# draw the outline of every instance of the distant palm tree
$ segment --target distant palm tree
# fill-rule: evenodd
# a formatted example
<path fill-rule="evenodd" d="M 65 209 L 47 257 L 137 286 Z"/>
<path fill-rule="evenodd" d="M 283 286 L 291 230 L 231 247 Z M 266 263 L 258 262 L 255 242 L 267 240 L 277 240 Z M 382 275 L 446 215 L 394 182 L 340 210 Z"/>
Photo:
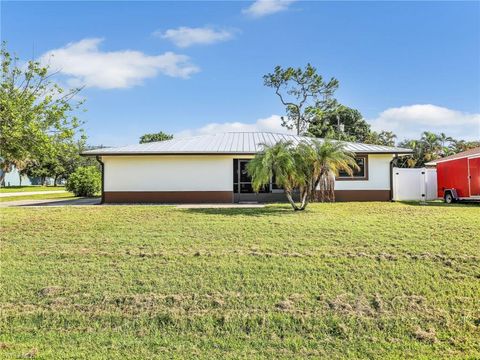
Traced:
<path fill-rule="evenodd" d="M 378 133 L 378 141 L 380 145 L 391 146 L 395 146 L 395 139 L 398 137 L 391 131 L 382 131 Z"/>
<path fill-rule="evenodd" d="M 449 136 L 448 137 L 445 133 L 441 133 L 437 136 L 438 138 L 438 139 L 441 143 L 442 148 L 444 148 L 446 147 L 446 143 L 449 142 L 449 143 L 453 141 L 453 138 Z"/>
<path fill-rule="evenodd" d="M 473 148 L 480 146 L 480 142 L 467 142 L 464 140 L 456 140 L 443 133 L 437 134 L 431 132 L 425 131 L 419 140 L 406 140 L 398 144 L 402 147 L 408 148 L 413 150 L 413 154 L 396 159 L 396 166 L 403 167 L 422 167 L 428 162 L 446 156 L 454 154 Z"/>
<path fill-rule="evenodd" d="M 397 166 L 404 167 L 414 168 L 421 160 L 423 155 L 423 149 L 421 141 L 417 140 L 406 140 L 399 145 L 402 147 L 408 148 L 413 150 L 413 153 L 404 157 L 397 158 Z"/>
<path fill-rule="evenodd" d="M 439 158 L 442 150 L 442 145 L 439 136 L 432 132 L 425 131 L 422 135 L 421 140 L 422 144 L 423 156 L 424 161 L 427 162 Z"/>
<path fill-rule="evenodd" d="M 462 152 L 471 149 L 478 147 L 480 147 L 480 141 L 468 141 L 468 142 L 464 140 L 452 140 L 450 147 L 454 153 Z"/>
<path fill-rule="evenodd" d="M 440 133 L 438 136 L 438 139 L 441 144 L 440 156 L 448 156 L 454 154 L 453 150 L 451 147 L 451 145 L 454 140 L 453 138 L 448 136 L 444 133 Z M 447 145 L 448 142 L 448 147 Z"/>
<path fill-rule="evenodd" d="M 283 188 L 289 202 L 296 211 L 305 209 L 309 201 L 315 199 L 317 187 L 320 186 L 321 192 L 329 191 L 332 195 L 334 190 L 333 181 L 334 177 L 342 170 L 352 175 L 352 168 L 358 167 L 354 159 L 353 154 L 345 150 L 343 143 L 327 140 L 320 142 L 314 140 L 310 141 L 302 141 L 296 147 L 290 142 L 279 142 L 271 146 L 263 144 L 263 150 L 252 159 L 247 166 L 247 170 L 252 179 L 252 188 L 257 192 L 274 178 L 276 185 Z M 297 189 L 300 196 L 300 206 L 294 200 L 294 193 Z M 330 196 L 331 200 L 335 198 Z"/>

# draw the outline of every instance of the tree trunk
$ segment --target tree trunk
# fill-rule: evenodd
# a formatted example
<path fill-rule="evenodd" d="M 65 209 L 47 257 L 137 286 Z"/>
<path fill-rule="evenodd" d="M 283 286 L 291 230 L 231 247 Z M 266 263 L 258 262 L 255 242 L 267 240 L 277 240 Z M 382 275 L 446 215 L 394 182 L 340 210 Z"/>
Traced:
<path fill-rule="evenodd" d="M 331 202 L 335 202 L 335 178 L 334 174 L 330 173 L 329 179 L 330 195 L 331 195 L 330 198 Z"/>
<path fill-rule="evenodd" d="M 335 181 L 334 174 L 330 172 L 327 175 L 327 184 L 329 196 L 329 201 L 331 202 L 335 202 L 335 196 L 334 189 Z"/>
<path fill-rule="evenodd" d="M 54 187 L 57 187 L 57 183 L 58 177 L 60 175 L 55 175 L 54 178 Z"/>
<path fill-rule="evenodd" d="M 319 191 L 317 191 L 317 187 L 318 188 L 320 183 L 321 177 L 319 176 L 315 181 L 312 190 L 311 197 L 311 201 L 317 201 L 318 203 L 319 197 Z"/>
<path fill-rule="evenodd" d="M 321 178 L 319 184 L 319 191 L 320 201 L 323 202 L 334 202 L 335 200 L 334 188 L 335 182 L 335 178 L 333 173 L 332 172 L 328 172 L 321 175 Z"/>
<path fill-rule="evenodd" d="M 324 174 L 320 175 L 319 184 L 319 192 L 318 199 L 320 202 L 324 202 L 325 200 L 325 188 L 326 188 L 325 184 L 325 180 L 323 175 Z"/>
<path fill-rule="evenodd" d="M 296 211 L 300 210 L 299 209 L 292 197 L 291 190 L 285 190 L 286 196 L 293 209 Z"/>
<path fill-rule="evenodd" d="M 306 207 L 308 204 L 309 192 L 307 190 L 303 190 L 305 191 L 301 192 L 301 204 L 299 209 L 297 210 L 303 211 Z"/>
<path fill-rule="evenodd" d="M 0 168 L 2 172 L 0 176 L 0 184 L 1 186 L 4 182 L 7 173 L 9 173 L 12 169 L 12 167 L 10 163 L 6 162 L 2 162 Z M 7 185 L 8 184 L 3 184 L 5 185 Z"/>

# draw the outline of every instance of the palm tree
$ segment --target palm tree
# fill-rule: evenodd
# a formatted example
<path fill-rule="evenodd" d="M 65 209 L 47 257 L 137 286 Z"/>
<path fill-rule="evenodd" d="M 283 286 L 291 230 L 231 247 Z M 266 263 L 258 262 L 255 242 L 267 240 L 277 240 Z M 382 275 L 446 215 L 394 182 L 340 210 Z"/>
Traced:
<path fill-rule="evenodd" d="M 398 137 L 391 131 L 382 131 L 378 133 L 378 141 L 380 145 L 391 146 L 395 146 L 395 139 Z"/>
<path fill-rule="evenodd" d="M 425 131 L 422 135 L 421 140 L 423 151 L 423 158 L 425 163 L 429 161 L 434 160 L 440 157 L 440 153 L 442 150 L 442 145 L 439 136 L 432 132 Z"/>
<path fill-rule="evenodd" d="M 262 143 L 263 150 L 254 157 L 247 165 L 247 170 L 252 179 L 252 186 L 254 191 L 258 192 L 263 186 L 268 185 L 274 176 L 276 185 L 284 189 L 287 198 L 294 210 L 303 210 L 306 205 L 297 206 L 293 198 L 294 189 L 305 189 L 306 182 L 304 177 L 301 173 L 298 158 L 295 154 L 296 149 L 291 142 L 279 142 L 274 145 L 270 146 Z"/>
<path fill-rule="evenodd" d="M 453 152 L 450 146 L 453 140 L 453 138 L 448 136 L 444 133 L 442 132 L 437 136 L 439 141 L 441 145 L 441 149 L 440 154 L 442 156 L 448 156 L 453 154 Z M 447 143 L 449 144 L 447 147 Z"/>
<path fill-rule="evenodd" d="M 438 137 L 438 139 L 441 143 L 442 148 L 444 148 L 446 147 L 446 143 L 449 142 L 449 143 L 453 141 L 453 138 L 448 136 L 444 133 L 440 133 L 437 137 Z"/>
<path fill-rule="evenodd" d="M 318 199 L 316 190 L 319 186 L 320 194 L 320 200 L 323 201 L 327 200 L 334 201 L 334 180 L 336 176 L 338 176 L 340 171 L 344 171 L 349 175 L 353 175 L 353 169 L 357 169 L 359 168 L 356 162 L 354 153 L 346 150 L 345 145 L 341 142 L 326 139 L 322 142 L 316 141 L 312 141 L 312 146 L 314 150 L 315 154 L 314 168 L 316 169 L 314 176 L 315 181 L 311 190 L 311 199 Z"/>
<path fill-rule="evenodd" d="M 295 211 L 304 210 L 310 201 L 316 198 L 317 189 L 319 185 L 324 194 L 327 189 L 333 195 L 329 198 L 334 199 L 334 177 L 342 170 L 352 175 L 353 169 L 358 167 L 352 153 L 345 150 L 343 143 L 326 140 L 322 142 L 314 140 L 310 141 L 301 141 L 296 147 L 290 142 L 279 142 L 272 146 L 264 145 L 263 151 L 259 153 L 247 164 L 247 170 L 252 179 L 252 188 L 257 192 L 264 186 L 270 183 L 271 179 L 275 178 L 276 185 L 284 188 L 286 196 Z M 299 190 L 300 198 L 300 206 L 295 203 L 293 196 L 295 190 Z"/>
<path fill-rule="evenodd" d="M 417 140 L 405 140 L 398 145 L 401 147 L 408 148 L 413 150 L 413 154 L 398 158 L 397 157 L 396 166 L 400 167 L 404 167 L 413 168 L 420 162 L 423 156 L 423 150 L 421 145 L 421 141 Z"/>

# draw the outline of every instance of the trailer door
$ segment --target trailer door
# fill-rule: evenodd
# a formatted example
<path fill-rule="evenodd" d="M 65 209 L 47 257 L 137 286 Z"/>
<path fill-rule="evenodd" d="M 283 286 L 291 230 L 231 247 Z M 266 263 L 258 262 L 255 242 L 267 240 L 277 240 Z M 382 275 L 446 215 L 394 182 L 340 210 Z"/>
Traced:
<path fill-rule="evenodd" d="M 473 196 L 480 196 L 480 157 L 476 157 L 478 158 L 470 158 L 469 161 L 469 169 L 470 189 L 470 195 Z"/>

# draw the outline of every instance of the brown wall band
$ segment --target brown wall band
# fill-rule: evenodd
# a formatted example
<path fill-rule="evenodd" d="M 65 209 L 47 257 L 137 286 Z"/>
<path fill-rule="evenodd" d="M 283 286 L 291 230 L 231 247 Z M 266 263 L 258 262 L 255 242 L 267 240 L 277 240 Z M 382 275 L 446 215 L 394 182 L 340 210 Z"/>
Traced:
<path fill-rule="evenodd" d="M 110 191 L 104 192 L 104 198 L 106 203 L 234 203 L 234 196 L 233 192 L 225 191 L 187 191 L 183 192 L 177 191 L 151 191 L 130 192 Z M 340 202 L 345 201 L 390 201 L 390 190 L 335 190 L 336 201 Z M 275 202 L 279 200 L 278 194 L 273 194 L 271 201 Z M 268 196 L 265 196 L 264 202 L 269 202 Z M 286 198 L 283 200 L 286 202 Z"/>
<path fill-rule="evenodd" d="M 126 192 L 114 191 L 106 191 L 104 194 L 105 202 L 108 203 L 233 203 L 233 193 L 228 191 L 164 191 L 144 191 L 134 192 L 130 191 Z"/>

